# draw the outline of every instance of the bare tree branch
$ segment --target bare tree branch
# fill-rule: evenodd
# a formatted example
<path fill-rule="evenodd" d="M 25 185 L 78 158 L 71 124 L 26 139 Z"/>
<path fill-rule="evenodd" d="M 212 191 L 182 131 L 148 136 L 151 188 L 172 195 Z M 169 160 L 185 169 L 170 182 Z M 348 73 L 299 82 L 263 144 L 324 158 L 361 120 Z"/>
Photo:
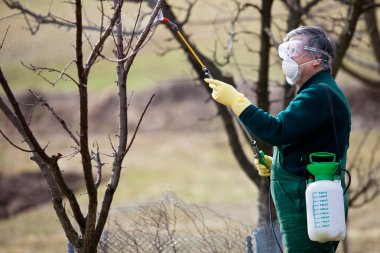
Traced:
<path fill-rule="evenodd" d="M 142 47 L 145 41 L 149 34 L 154 21 L 161 7 L 159 6 L 157 7 L 156 5 L 156 7 L 153 11 L 153 13 L 148 23 L 145 27 L 143 31 L 139 37 L 137 42 L 128 58 L 124 70 L 128 73 L 130 68 L 132 65 L 137 54 Z M 161 2 L 160 0 L 157 2 Z"/>
<path fill-rule="evenodd" d="M 27 138 L 29 139 L 33 146 L 35 150 L 41 157 L 45 162 L 50 163 L 52 162 L 52 158 L 50 157 L 46 154 L 44 149 L 42 148 L 33 134 L 27 123 L 15 98 L 9 86 L 7 81 L 4 76 L 2 71 L 0 67 L 0 82 L 3 89 L 10 103 L 11 104 L 15 114 L 20 122 L 20 123 L 22 127 L 25 132 Z"/>
<path fill-rule="evenodd" d="M 18 149 L 24 152 L 36 152 L 33 150 L 27 150 L 20 147 L 15 144 L 4 134 L 2 130 L 0 130 L 1 135 L 13 146 Z"/>
<path fill-rule="evenodd" d="M 379 72 L 380 68 L 380 53 L 378 49 L 378 45 L 380 44 L 380 34 L 376 9 L 370 9 L 364 13 L 364 17 L 366 24 L 367 30 L 370 37 L 371 44 L 372 50 L 376 59 L 378 68 L 377 69 Z M 374 5 L 374 0 L 370 0 L 368 1 Z M 378 4 L 379 8 L 380 4 Z"/>
<path fill-rule="evenodd" d="M 377 197 L 379 196 L 380 192 L 380 186 L 379 182 L 380 178 L 378 177 L 380 166 L 375 167 L 371 168 L 371 172 L 367 174 L 365 179 L 360 180 L 360 183 L 358 187 L 353 190 L 350 191 L 350 198 L 349 202 L 351 207 L 359 208 L 368 203 L 372 201 Z"/>
<path fill-rule="evenodd" d="M 352 4 L 350 4 L 347 14 L 347 19 L 343 29 L 345 32 L 340 34 L 336 44 L 336 57 L 332 65 L 332 74 L 334 77 L 337 75 L 339 68 L 342 64 L 343 58 L 350 44 L 352 39 L 355 32 L 356 26 L 360 17 L 364 0 L 354 0 Z"/>
<path fill-rule="evenodd" d="M 364 132 L 360 142 L 356 145 L 357 149 L 354 153 L 355 154 L 349 167 L 357 182 L 361 182 L 349 190 L 349 205 L 352 207 L 358 208 L 368 203 L 373 200 L 380 195 L 380 164 L 377 159 L 379 150 L 380 142 L 380 134 L 378 134 L 370 153 L 366 152 L 366 156 L 369 155 L 369 158 L 364 158 L 360 153 L 365 152 L 363 148 L 368 147 L 367 142 L 374 136 L 370 135 L 376 132 L 376 123 L 379 119 L 379 114 L 375 116 L 373 121 Z"/>
<path fill-rule="evenodd" d="M 10 26 L 9 24 L 4 35 L 2 41 L 0 45 L 0 50 L 1 50 L 3 46 L 8 33 Z"/>
<path fill-rule="evenodd" d="M 100 37 L 98 41 L 95 45 L 87 60 L 86 65 L 84 72 L 85 76 L 87 76 L 90 69 L 99 55 L 100 52 L 107 38 L 108 38 L 112 31 L 119 16 L 115 14 L 117 14 L 121 11 L 123 4 L 124 1 L 117 1 L 115 8 L 114 14 L 110 21 L 110 23 Z"/>
<path fill-rule="evenodd" d="M 128 152 L 133 144 L 134 141 L 137 134 L 139 128 L 141 124 L 143 118 L 154 97 L 156 95 L 154 94 L 153 94 L 147 104 L 142 114 L 141 115 L 135 130 L 131 140 L 129 143 L 128 147 L 126 149 L 125 154 L 128 153 Z"/>
<path fill-rule="evenodd" d="M 37 100 L 39 102 L 48 109 L 61 125 L 65 131 L 69 134 L 69 136 L 73 139 L 77 146 L 81 146 L 80 145 L 79 141 L 71 131 L 64 120 L 55 112 L 54 108 L 49 105 L 46 99 L 45 99 L 41 96 L 36 94 L 30 89 L 28 89 L 29 91 Z"/>
<path fill-rule="evenodd" d="M 376 80 L 371 78 L 367 76 L 362 75 L 362 73 L 360 73 L 347 65 L 343 62 L 341 65 L 342 70 L 346 71 L 345 72 L 361 81 L 361 83 L 365 86 L 376 89 L 380 89 L 380 80 Z"/>
<path fill-rule="evenodd" d="M 368 59 L 366 60 L 359 58 L 352 54 L 348 53 L 346 53 L 345 58 L 351 62 L 352 63 L 363 67 L 366 69 L 372 70 L 377 72 L 380 71 L 380 64 L 376 63 L 374 63 L 368 62 Z M 361 48 L 356 48 L 359 50 L 361 50 Z"/>
<path fill-rule="evenodd" d="M 112 149 L 114 153 L 114 157 L 116 154 L 116 150 L 112 142 L 110 135 L 108 135 L 108 138 Z"/>
<path fill-rule="evenodd" d="M 98 142 L 94 143 L 94 145 L 95 147 L 96 145 L 96 152 L 91 151 L 92 157 L 92 159 L 96 162 L 97 174 L 97 178 L 95 184 L 97 190 L 102 180 L 102 170 L 104 163 L 101 162 L 101 158 L 100 155 Z"/>
<path fill-rule="evenodd" d="M 380 3 L 376 3 L 372 0 L 370 0 L 368 4 L 364 7 L 363 7 L 362 11 L 363 13 L 369 11 L 375 10 L 375 9 L 380 7 Z"/>
<path fill-rule="evenodd" d="M 61 80 L 68 80 L 63 78 L 66 77 L 77 85 L 79 85 L 78 81 L 76 80 L 71 76 L 66 73 L 65 72 L 74 61 L 70 61 L 62 70 L 58 70 L 53 68 L 45 67 L 41 67 L 35 66 L 31 64 L 28 66 L 21 61 L 21 64 L 28 69 L 34 72 L 35 73 L 47 82 L 53 86 L 54 86 Z M 50 72 L 59 73 L 58 77 L 54 80 L 52 81 L 48 79 L 44 76 L 41 73 L 45 71 Z"/>
<path fill-rule="evenodd" d="M 59 18 L 51 14 L 50 11 L 47 15 L 38 14 L 23 6 L 20 2 L 16 1 L 8 0 L 3 0 L 3 1 L 9 9 L 19 10 L 19 14 L 14 14 L 10 16 L 6 17 L 9 18 L 15 15 L 23 15 L 27 23 L 29 29 L 32 34 L 35 34 L 39 29 L 40 25 L 45 24 L 57 25 L 59 27 L 65 27 L 69 29 L 77 28 L 74 22 L 69 21 L 62 18 Z M 94 26 L 84 26 L 84 29 L 89 30 L 98 31 L 99 29 L 98 27 Z M 30 22 L 28 18 L 28 16 L 32 18 L 36 24 L 33 28 L 33 26 Z"/>
<path fill-rule="evenodd" d="M 181 26 L 187 23 L 188 22 L 190 17 L 192 13 L 192 11 L 195 5 L 198 0 L 191 0 L 193 1 L 187 0 L 188 5 L 189 6 L 184 9 L 186 10 L 185 17 L 181 23 L 180 21 L 180 24 Z"/>

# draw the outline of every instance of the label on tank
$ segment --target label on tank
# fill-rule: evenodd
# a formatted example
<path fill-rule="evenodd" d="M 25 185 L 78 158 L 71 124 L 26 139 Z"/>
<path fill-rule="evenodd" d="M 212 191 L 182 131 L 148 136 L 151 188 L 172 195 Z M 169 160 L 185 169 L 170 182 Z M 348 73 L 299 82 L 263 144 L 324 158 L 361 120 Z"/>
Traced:
<path fill-rule="evenodd" d="M 326 191 L 318 191 L 312 193 L 312 204 L 313 210 L 314 224 L 315 228 L 325 228 L 330 227 L 330 215 L 328 201 L 328 192 Z"/>

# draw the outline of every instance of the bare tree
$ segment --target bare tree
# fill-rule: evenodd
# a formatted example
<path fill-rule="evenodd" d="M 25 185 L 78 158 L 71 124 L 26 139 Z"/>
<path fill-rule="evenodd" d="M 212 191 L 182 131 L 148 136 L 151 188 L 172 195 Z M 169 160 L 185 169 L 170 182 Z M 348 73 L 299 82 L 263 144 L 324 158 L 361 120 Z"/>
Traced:
<path fill-rule="evenodd" d="M 84 31 L 83 18 L 83 6 L 81 0 L 76 0 L 73 4 L 75 8 L 75 21 L 70 21 L 50 16 L 40 16 L 22 6 L 19 2 L 3 0 L 8 7 L 20 10 L 23 14 L 42 22 L 33 26 L 27 22 L 32 33 L 37 32 L 40 24 L 47 20 L 52 23 L 61 25 L 65 24 L 75 29 L 75 52 L 76 76 L 71 76 L 64 71 L 52 68 L 29 66 L 30 69 L 40 74 L 46 71 L 59 73 L 59 79 L 65 77 L 75 84 L 78 90 L 80 107 L 79 112 L 79 138 L 76 137 L 66 125 L 65 121 L 56 114 L 52 106 L 51 107 L 43 97 L 34 94 L 37 100 L 47 107 L 49 111 L 53 114 L 76 144 L 76 152 L 80 155 L 88 199 L 88 204 L 86 212 L 82 211 L 75 194 L 63 179 L 59 164 L 62 154 L 48 154 L 47 147 L 43 147 L 23 114 L 10 86 L 0 68 L 0 82 L 8 102 L 4 101 L 0 96 L 0 109 L 17 130 L 29 147 L 29 150 L 16 145 L 1 131 L 8 142 L 20 150 L 31 153 L 31 159 L 38 165 L 48 184 L 52 197 L 54 209 L 67 237 L 79 252 L 95 252 L 107 219 L 113 197 L 119 182 L 123 160 L 133 143 L 142 119 L 154 95 L 150 99 L 130 140 L 128 141 L 129 132 L 127 124 L 128 120 L 127 77 L 135 58 L 148 39 L 153 24 L 160 9 L 163 0 L 158 0 L 148 22 L 140 32 L 136 31 L 136 24 L 141 21 L 138 17 L 129 39 L 124 37 L 121 16 L 124 0 L 114 0 L 111 7 L 111 13 L 107 13 L 103 2 L 98 3 L 102 18 L 101 23 L 97 28 L 99 35 L 98 39 L 93 45 Z M 114 149 L 113 157 L 112 172 L 101 204 L 99 204 L 98 187 L 101 181 L 101 174 L 104 164 L 102 160 L 98 145 L 95 151 L 91 150 L 89 146 L 88 92 L 89 78 L 92 68 L 97 61 L 106 58 L 102 53 L 105 42 L 111 37 L 115 40 L 116 50 L 117 77 L 119 108 L 118 112 L 119 122 L 118 145 Z M 85 60 L 84 46 L 87 42 L 90 47 L 90 52 Z M 97 168 L 98 176 L 95 182 L 93 174 L 93 162 Z M 64 198 L 70 203 L 70 211 L 65 207 Z M 137 16 L 140 17 L 141 2 Z M 5 36 L 1 45 L 4 46 Z M 70 216 L 71 212 L 74 221 Z"/>

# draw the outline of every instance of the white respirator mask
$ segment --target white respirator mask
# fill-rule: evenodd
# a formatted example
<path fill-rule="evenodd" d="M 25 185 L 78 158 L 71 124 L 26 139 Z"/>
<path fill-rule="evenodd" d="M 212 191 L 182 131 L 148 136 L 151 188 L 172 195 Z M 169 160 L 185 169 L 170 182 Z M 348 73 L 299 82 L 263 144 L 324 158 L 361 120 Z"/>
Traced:
<path fill-rule="evenodd" d="M 300 77 L 299 70 L 299 66 L 291 57 L 287 56 L 283 59 L 282 64 L 282 70 L 285 75 L 286 79 L 286 80 L 289 84 L 293 85 L 298 81 Z"/>
<path fill-rule="evenodd" d="M 325 51 L 310 47 L 306 46 L 303 41 L 299 40 L 291 40 L 283 43 L 279 45 L 278 52 L 279 56 L 283 59 L 282 64 L 282 70 L 286 77 L 286 81 L 290 84 L 293 85 L 300 79 L 299 66 L 312 62 L 315 60 L 323 60 L 321 59 L 314 59 L 299 65 L 298 63 L 294 61 L 292 57 L 297 57 L 305 54 L 307 50 L 319 53 L 326 55 L 330 58 L 330 57 Z"/>
<path fill-rule="evenodd" d="M 283 59 L 282 64 L 282 68 L 284 75 L 285 73 L 286 80 L 290 85 L 294 85 L 300 78 L 299 67 L 308 63 L 312 62 L 316 60 L 322 60 L 320 59 L 314 59 L 301 64 L 299 64 L 292 59 L 291 57 L 287 56 Z"/>

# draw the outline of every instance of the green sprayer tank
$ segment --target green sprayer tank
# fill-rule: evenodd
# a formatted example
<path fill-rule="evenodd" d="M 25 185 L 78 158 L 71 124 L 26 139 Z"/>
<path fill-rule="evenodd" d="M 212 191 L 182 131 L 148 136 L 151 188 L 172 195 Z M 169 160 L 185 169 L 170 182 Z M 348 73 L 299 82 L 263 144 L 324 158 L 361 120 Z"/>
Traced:
<path fill-rule="evenodd" d="M 313 241 L 323 242 L 332 241 L 339 241 L 345 238 L 346 233 L 346 229 L 344 205 L 343 190 L 341 186 L 341 182 L 336 172 L 338 168 L 339 164 L 336 160 L 335 154 L 324 152 L 320 152 L 316 153 L 312 153 L 309 158 L 310 162 L 306 169 L 314 176 L 315 180 L 309 179 L 305 195 L 306 197 L 308 234 L 310 239 Z"/>

